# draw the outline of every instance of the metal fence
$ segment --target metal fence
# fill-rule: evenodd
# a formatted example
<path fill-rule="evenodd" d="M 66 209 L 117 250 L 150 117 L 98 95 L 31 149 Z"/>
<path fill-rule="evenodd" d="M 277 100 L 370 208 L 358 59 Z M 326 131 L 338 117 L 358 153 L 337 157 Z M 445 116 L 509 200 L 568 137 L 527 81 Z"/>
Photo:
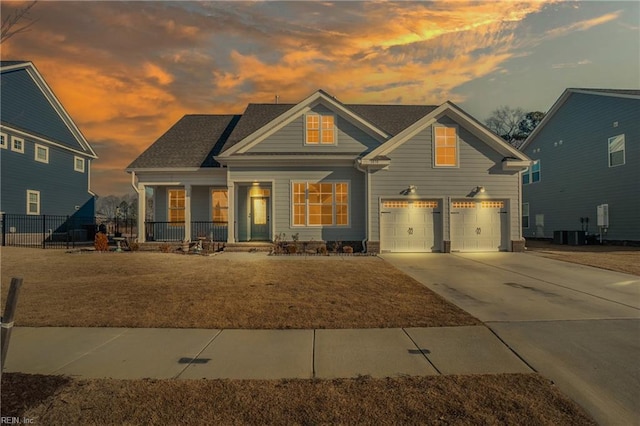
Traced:
<path fill-rule="evenodd" d="M 180 241 L 185 239 L 185 222 L 165 222 L 147 221 L 145 224 L 145 237 L 146 241 Z M 191 232 L 190 241 L 196 241 L 200 238 L 205 238 L 210 241 L 217 242 L 226 242 L 227 238 L 228 226 L 227 222 L 199 221 L 191 221 Z"/>
<path fill-rule="evenodd" d="M 135 219 L 122 218 L 106 219 L 98 219 L 94 216 L 89 217 L 54 215 L 40 215 L 2 214 L 0 229 L 2 240 L 2 246 L 37 247 L 44 248 L 71 248 L 77 245 L 89 245 L 93 244 L 96 232 L 102 229 L 108 236 L 125 236 L 131 238 L 137 238 L 137 224 Z"/>

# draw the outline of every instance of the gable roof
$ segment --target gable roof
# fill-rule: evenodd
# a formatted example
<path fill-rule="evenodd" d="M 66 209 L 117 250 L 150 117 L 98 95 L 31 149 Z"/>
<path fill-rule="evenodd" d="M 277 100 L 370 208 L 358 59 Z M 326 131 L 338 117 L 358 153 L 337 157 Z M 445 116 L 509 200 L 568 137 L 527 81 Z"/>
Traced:
<path fill-rule="evenodd" d="M 185 115 L 127 167 L 127 170 L 143 168 L 185 168 L 220 167 L 219 163 L 214 160 L 214 156 L 218 154 L 227 140 L 232 130 L 236 127 L 240 117 L 239 115 Z"/>
<path fill-rule="evenodd" d="M 621 98 L 634 99 L 640 99 L 640 89 L 617 89 L 595 88 L 567 88 L 549 110 L 545 116 L 522 144 L 519 148 L 522 152 L 528 146 L 542 129 L 552 118 L 574 93 Z"/>
<path fill-rule="evenodd" d="M 95 153 L 51 89 L 32 63 L 27 61 L 1 61 L 0 66 L 0 77 L 2 92 L 0 108 L 2 125 L 17 131 L 61 146 L 86 155 L 92 158 L 98 158 Z"/>

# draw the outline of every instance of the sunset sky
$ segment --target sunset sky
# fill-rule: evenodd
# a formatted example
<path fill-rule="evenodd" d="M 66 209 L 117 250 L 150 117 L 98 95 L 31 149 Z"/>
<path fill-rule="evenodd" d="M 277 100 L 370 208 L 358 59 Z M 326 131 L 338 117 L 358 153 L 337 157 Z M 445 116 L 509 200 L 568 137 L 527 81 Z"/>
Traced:
<path fill-rule="evenodd" d="M 640 2 L 495 2 L 436 1 L 430 2 L 80 2 L 38 1 L 29 16 L 36 21 L 29 30 L 5 41 L 1 47 L 2 60 L 32 60 L 100 157 L 92 166 L 92 189 L 100 196 L 133 192 L 124 168 L 183 115 L 193 113 L 241 113 L 248 102 L 273 102 L 277 93 L 283 103 L 298 102 L 321 87 L 345 103 L 381 103 L 440 104 L 449 99 L 483 122 L 501 104 L 546 112 L 566 87 L 640 88 Z M 1 1 L 2 16 L 26 3 Z"/>

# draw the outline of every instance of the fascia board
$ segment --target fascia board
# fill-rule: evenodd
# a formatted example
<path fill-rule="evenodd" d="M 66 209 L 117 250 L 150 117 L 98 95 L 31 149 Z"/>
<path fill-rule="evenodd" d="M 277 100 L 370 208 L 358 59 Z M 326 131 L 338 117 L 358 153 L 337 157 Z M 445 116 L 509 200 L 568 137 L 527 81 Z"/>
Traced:
<path fill-rule="evenodd" d="M 48 145 L 54 146 L 59 148 L 65 150 L 72 152 L 75 154 L 90 158 L 97 159 L 98 157 L 94 154 L 87 153 L 86 151 L 79 151 L 64 145 L 59 144 L 55 142 L 43 138 L 13 127 L 11 125 L 3 124 L 2 123 L 1 128 L 21 135 L 22 137 L 32 139 Z"/>
<path fill-rule="evenodd" d="M 195 172 L 204 168 L 196 167 L 183 167 L 181 168 L 179 167 L 174 168 L 164 167 L 144 168 L 126 168 L 124 171 L 128 173 L 135 172 L 136 174 L 146 172 Z M 221 168 L 213 168 L 214 170 Z"/>
<path fill-rule="evenodd" d="M 71 117 L 64 108 L 55 95 L 42 76 L 30 61 L 26 69 L 45 96 L 74 136 L 78 141 L 94 158 L 98 158 L 95 152 L 82 133 L 75 124 Z"/>

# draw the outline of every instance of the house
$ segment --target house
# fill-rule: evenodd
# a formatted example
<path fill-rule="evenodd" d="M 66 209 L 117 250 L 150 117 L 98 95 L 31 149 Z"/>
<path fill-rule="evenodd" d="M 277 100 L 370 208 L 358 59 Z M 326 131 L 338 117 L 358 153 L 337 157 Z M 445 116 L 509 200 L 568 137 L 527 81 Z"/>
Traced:
<path fill-rule="evenodd" d="M 583 231 L 590 234 L 600 234 L 604 240 L 625 240 L 640 241 L 640 90 L 588 89 L 571 88 L 566 90 L 554 104 L 545 117 L 527 139 L 521 149 L 534 163 L 522 173 L 523 193 L 523 232 L 525 237 L 564 239 L 560 231 Z M 600 224 L 597 218 L 600 210 Z"/>
<path fill-rule="evenodd" d="M 0 152 L 1 170 L 0 211 L 6 214 L 35 216 L 50 215 L 94 217 L 94 196 L 90 188 L 90 178 L 91 162 L 98 157 L 34 65 L 28 61 L 1 61 L 0 66 L 0 77 L 1 103 Z"/>
<path fill-rule="evenodd" d="M 213 237 L 231 244 L 256 241 L 270 241 L 280 235 L 297 235 L 300 241 L 349 242 L 368 252 L 520 251 L 524 249 L 520 220 L 520 172 L 529 165 L 529 159 L 449 101 L 438 106 L 345 104 L 320 89 L 297 104 L 249 104 L 241 115 L 187 115 L 181 119 L 127 167 L 139 196 L 139 229 L 147 228 L 139 239 L 174 240 Z M 154 191 L 153 220 L 143 224 L 148 188 Z"/>

